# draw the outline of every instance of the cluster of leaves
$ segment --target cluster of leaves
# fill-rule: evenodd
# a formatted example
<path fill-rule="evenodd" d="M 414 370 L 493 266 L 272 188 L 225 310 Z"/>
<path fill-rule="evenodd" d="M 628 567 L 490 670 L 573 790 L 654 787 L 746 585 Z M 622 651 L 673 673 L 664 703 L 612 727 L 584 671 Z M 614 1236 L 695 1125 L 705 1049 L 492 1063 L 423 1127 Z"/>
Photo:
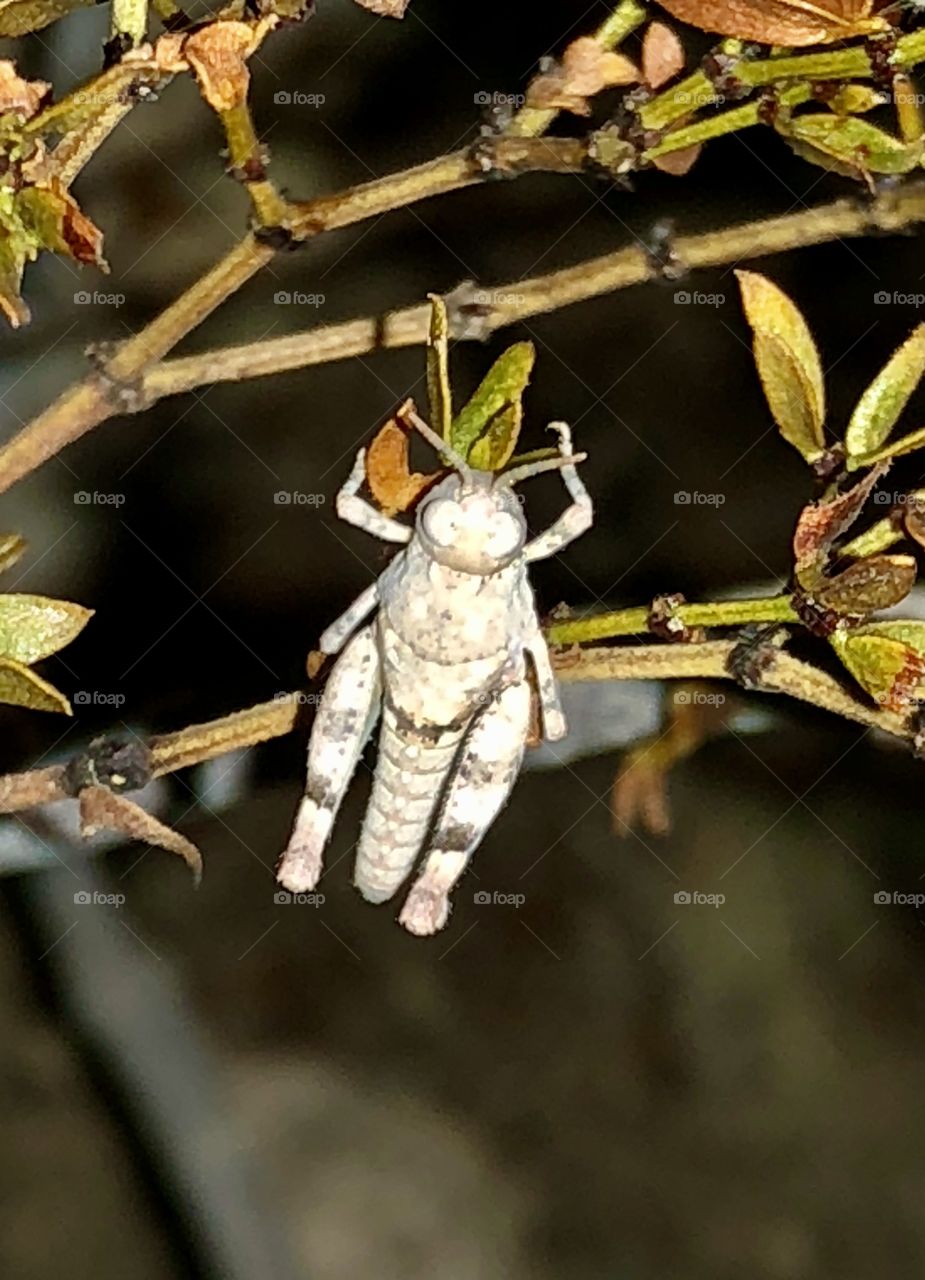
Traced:
<path fill-rule="evenodd" d="M 520 463 L 555 455 L 551 449 L 513 457 L 523 421 L 523 397 L 535 362 L 535 348 L 531 342 L 516 342 L 495 361 L 469 400 L 459 411 L 454 413 L 448 363 L 448 324 L 445 302 L 436 295 L 431 295 L 432 314 L 427 356 L 427 377 L 431 424 L 440 436 L 476 470 L 499 471 L 511 462 Z M 423 493 L 445 474 L 444 470 L 427 473 L 410 471 L 409 444 L 413 430 L 409 417 L 417 410 L 410 399 L 380 429 L 367 451 L 366 465 L 368 486 L 382 510 L 390 516 L 410 508 Z"/>
<path fill-rule="evenodd" d="M 823 494 L 800 513 L 794 533 L 794 607 L 807 628 L 827 639 L 848 671 L 875 700 L 898 711 L 915 701 L 925 677 L 925 622 L 868 620 L 872 614 L 900 605 L 915 584 L 918 566 L 914 555 L 887 551 L 905 538 L 925 546 L 925 507 L 913 498 L 850 542 L 843 541 L 894 458 L 925 445 L 925 429 L 889 442 L 890 436 L 925 371 L 925 324 L 919 325 L 868 386 L 853 411 L 842 441 L 828 446 L 825 436 L 825 387 L 818 350 L 804 318 L 790 298 L 778 287 L 758 273 L 739 271 L 738 275 L 746 315 L 752 328 L 755 360 L 768 403 L 782 437 L 797 449 L 818 476 L 829 477 Z M 853 474 L 863 469 L 866 474 L 858 481 Z"/>
<path fill-rule="evenodd" d="M 32 665 L 54 654 L 71 642 L 82 630 L 93 614 L 92 610 L 70 602 L 24 593 L 0 594 L 0 702 L 39 710 L 72 713 L 67 698 L 32 669 Z M 17 534 L 0 535 L 0 571 L 10 568 L 25 551 L 25 543 Z"/>

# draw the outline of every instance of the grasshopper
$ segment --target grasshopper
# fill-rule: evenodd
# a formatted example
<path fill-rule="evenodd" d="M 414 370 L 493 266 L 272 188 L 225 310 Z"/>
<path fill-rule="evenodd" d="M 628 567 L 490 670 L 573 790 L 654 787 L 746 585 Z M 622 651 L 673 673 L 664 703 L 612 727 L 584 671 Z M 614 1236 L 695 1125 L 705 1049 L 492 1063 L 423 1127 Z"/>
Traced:
<path fill-rule="evenodd" d="M 592 525 L 593 504 L 575 468 L 587 455 L 574 453 L 567 424 L 549 424 L 559 437 L 559 455 L 498 474 L 474 469 L 414 413 L 409 419 L 455 470 L 424 496 L 416 511 L 414 529 L 384 515 L 358 494 L 365 478 L 365 450 L 361 449 L 336 501 L 337 516 L 385 541 L 405 545 L 379 578 L 321 635 L 320 651 L 337 657 L 310 736 L 306 785 L 289 843 L 278 866 L 278 880 L 293 893 L 311 891 L 320 879 L 324 848 L 346 789 L 375 723 L 382 716 L 377 766 L 356 855 L 354 883 L 366 900 L 379 904 L 395 896 L 426 846 L 421 868 L 398 918 L 412 934 L 429 935 L 444 927 L 450 911 L 449 894 L 508 796 L 519 772 L 529 728 L 531 700 L 526 658 L 532 660 L 546 741 L 558 741 L 568 731 L 526 567 L 532 562 L 551 557 Z M 546 532 L 530 540 L 522 507 L 512 487 L 522 479 L 558 468 L 572 503 Z"/>

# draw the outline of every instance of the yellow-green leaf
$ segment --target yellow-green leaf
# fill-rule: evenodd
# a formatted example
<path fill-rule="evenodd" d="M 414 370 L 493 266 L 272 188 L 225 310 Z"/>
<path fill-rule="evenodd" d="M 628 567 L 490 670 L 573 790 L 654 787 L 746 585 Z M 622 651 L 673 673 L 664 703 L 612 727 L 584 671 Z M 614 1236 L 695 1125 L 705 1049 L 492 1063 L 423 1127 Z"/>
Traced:
<path fill-rule="evenodd" d="M 452 399 L 448 365 L 448 323 L 446 306 L 443 298 L 435 294 L 430 294 L 431 316 L 427 347 L 427 383 L 429 399 L 431 425 L 444 440 L 449 441 L 452 425 Z"/>
<path fill-rule="evenodd" d="M 888 436 L 925 372 L 925 324 L 920 324 L 897 350 L 863 393 L 855 408 L 846 432 L 845 443 L 849 457 L 858 457 L 872 452 L 880 447 Z"/>
<path fill-rule="evenodd" d="M 473 467 L 479 470 L 498 471 L 507 464 L 513 454 L 520 431 L 523 416 L 522 401 L 518 400 L 507 406 L 491 420 L 485 432 L 470 449 L 468 460 Z"/>
<path fill-rule="evenodd" d="M 744 311 L 753 331 L 755 360 L 769 406 L 783 438 L 796 447 L 808 462 L 815 461 L 824 451 L 825 390 L 819 353 L 805 321 L 796 306 L 780 288 L 758 273 L 740 270 L 736 272 L 740 286 Z"/>
<path fill-rule="evenodd" d="M 879 554 L 903 539 L 903 531 L 897 527 L 891 519 L 887 517 L 878 521 L 868 529 L 844 545 L 840 550 L 840 555 L 859 558 Z"/>
<path fill-rule="evenodd" d="M 846 84 L 839 87 L 830 99 L 824 104 L 833 112 L 840 115 L 853 115 L 865 113 L 887 103 L 888 99 L 885 95 L 866 85 L 860 84 Z"/>
<path fill-rule="evenodd" d="M 73 603 L 40 596 L 17 594 L 0 594 L 0 657 L 29 665 L 53 654 L 72 641 L 91 618 L 94 611 Z"/>
<path fill-rule="evenodd" d="M 925 664 L 903 642 L 882 636 L 835 632 L 831 638 L 832 645 L 845 667 L 868 694 L 880 704 L 898 710 L 905 699 L 913 695 L 925 674 Z"/>
<path fill-rule="evenodd" d="M 0 534 L 0 573 L 12 567 L 20 558 L 25 551 L 27 544 L 24 538 L 14 533 Z"/>
<path fill-rule="evenodd" d="M 93 4 L 97 0 L 0 0 L 0 37 L 15 37 L 39 30 L 56 20 L 78 9 Z"/>
<path fill-rule="evenodd" d="M 925 621 L 913 619 L 896 619 L 872 622 L 849 633 L 853 636 L 877 636 L 901 642 L 925 658 Z"/>
<path fill-rule="evenodd" d="M 64 695 L 26 666 L 11 659 L 3 658 L 0 662 L 0 702 L 26 707 L 31 709 L 72 714 L 70 703 Z"/>
<path fill-rule="evenodd" d="M 535 357 L 535 348 L 531 342 L 519 342 L 509 348 L 494 363 L 472 397 L 454 420 L 450 438 L 451 444 L 464 458 L 468 458 L 470 450 L 483 436 L 490 438 L 480 453 L 496 458 L 504 457 L 497 465 L 502 467 L 514 451 L 521 420 L 520 404 L 531 373 Z"/>
<path fill-rule="evenodd" d="M 925 428 L 921 428 L 873 452 L 848 458 L 848 470 L 854 470 L 908 454 L 925 446 Z"/>
<path fill-rule="evenodd" d="M 816 113 L 796 116 L 778 122 L 776 127 L 786 137 L 815 150 L 861 175 L 868 173 L 887 174 L 908 173 L 918 165 L 922 157 L 922 145 L 918 142 L 907 143 L 885 132 L 863 119 L 853 116 L 840 116 L 827 113 Z"/>

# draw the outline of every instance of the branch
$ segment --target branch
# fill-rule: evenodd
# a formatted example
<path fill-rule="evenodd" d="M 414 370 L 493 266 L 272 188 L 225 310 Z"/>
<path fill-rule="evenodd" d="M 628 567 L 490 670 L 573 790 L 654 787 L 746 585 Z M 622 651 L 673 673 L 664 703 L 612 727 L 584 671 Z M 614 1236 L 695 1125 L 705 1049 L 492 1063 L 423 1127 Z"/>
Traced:
<path fill-rule="evenodd" d="M 145 409 L 163 397 L 212 383 L 241 380 L 334 361 L 371 352 L 423 344 L 427 339 L 430 311 L 426 304 L 274 338 L 167 360 L 142 376 L 134 409 Z M 849 197 L 809 210 L 676 239 L 672 247 L 677 257 L 690 269 L 712 267 L 875 231 L 883 233 L 900 231 L 925 220 L 925 180 L 915 180 L 871 200 Z M 452 338 L 486 340 L 492 333 L 511 324 L 659 277 L 662 269 L 640 246 L 634 245 L 601 257 L 528 280 L 517 280 L 482 289 L 467 284 L 447 297 Z M 0 449 L 0 485 L 5 460 Z"/>
<path fill-rule="evenodd" d="M 143 330 L 123 344 L 109 360 L 63 394 L 0 449 L 0 493 L 5 491 L 56 453 L 106 419 L 137 406 L 137 380 L 146 368 L 158 361 L 205 318 L 271 260 L 275 251 L 272 239 L 255 232 L 250 234 Z M 544 171 L 579 172 L 587 159 L 589 143 L 579 139 L 500 139 L 493 144 L 490 162 L 464 149 L 402 172 L 360 185 L 344 192 L 293 205 L 291 219 L 283 231 L 287 239 L 298 242 L 443 193 L 475 185 L 494 175 Z"/>
<path fill-rule="evenodd" d="M 558 677 L 562 682 L 627 680 L 732 679 L 728 664 L 738 644 L 735 640 L 709 640 L 701 643 L 604 647 L 561 651 L 552 656 Z M 297 691 L 224 717 L 167 734 L 154 736 L 147 744 L 149 772 L 136 780 L 138 787 L 146 780 L 287 734 L 295 727 L 304 694 Z M 834 677 L 780 650 L 770 654 L 759 691 L 786 695 L 913 744 L 915 728 L 898 713 L 861 702 Z M 74 779 L 86 780 L 88 755 L 85 751 L 64 765 L 0 776 L 0 813 L 15 812 L 76 795 Z"/>

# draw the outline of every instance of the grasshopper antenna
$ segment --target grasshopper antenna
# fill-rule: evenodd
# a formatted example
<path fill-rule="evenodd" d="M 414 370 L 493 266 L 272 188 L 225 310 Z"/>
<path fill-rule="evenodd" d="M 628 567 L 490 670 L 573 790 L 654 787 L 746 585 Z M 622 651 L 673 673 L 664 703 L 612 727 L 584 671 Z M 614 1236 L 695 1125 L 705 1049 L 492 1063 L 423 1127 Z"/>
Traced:
<path fill-rule="evenodd" d="M 467 486 L 472 486 L 474 482 L 473 471 L 463 457 L 436 433 L 417 413 L 409 401 L 398 411 L 398 415 L 402 420 L 410 423 L 433 447 L 441 455 L 445 458 L 460 475 Z"/>

